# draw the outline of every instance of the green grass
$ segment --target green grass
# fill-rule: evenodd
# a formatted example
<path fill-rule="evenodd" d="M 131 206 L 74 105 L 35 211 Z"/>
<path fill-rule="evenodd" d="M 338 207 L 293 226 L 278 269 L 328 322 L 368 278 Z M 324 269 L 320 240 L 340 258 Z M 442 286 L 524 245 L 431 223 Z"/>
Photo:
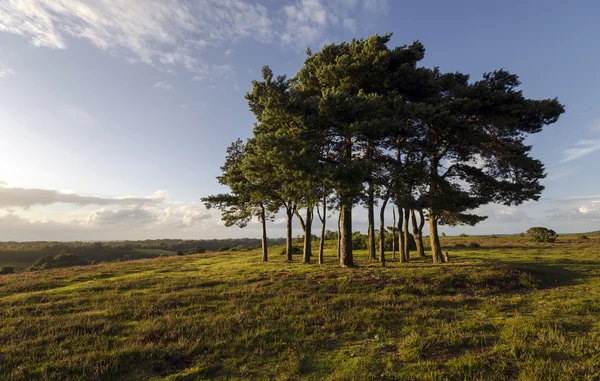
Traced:
<path fill-rule="evenodd" d="M 596 380 L 600 378 L 600 236 L 588 235 L 589 240 L 580 240 L 577 236 L 561 237 L 556 244 L 536 244 L 524 238 L 447 237 L 441 241 L 451 258 L 451 263 L 435 266 L 419 258 L 405 265 L 392 260 L 385 269 L 368 260 L 365 252 L 357 252 L 358 269 L 339 269 L 332 247 L 327 251 L 326 265 L 286 263 L 273 247 L 270 263 L 262 264 L 259 253 L 216 253 L 115 263 L 0 276 L 0 380 L 58 379 L 63 380 L 196 380 L 200 379 L 313 380 Z M 480 248 L 467 248 L 472 241 L 482 244 Z M 467 247 L 453 250 L 457 243 Z"/>

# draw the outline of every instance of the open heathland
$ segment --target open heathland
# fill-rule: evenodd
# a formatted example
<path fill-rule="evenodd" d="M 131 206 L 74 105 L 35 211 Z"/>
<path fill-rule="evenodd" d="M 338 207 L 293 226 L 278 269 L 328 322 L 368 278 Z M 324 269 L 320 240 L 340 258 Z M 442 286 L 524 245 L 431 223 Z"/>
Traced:
<path fill-rule="evenodd" d="M 396 380 L 596 380 L 600 378 L 600 236 L 588 235 L 588 240 L 578 236 L 561 236 L 555 243 L 536 243 L 525 237 L 442 237 L 443 250 L 450 252 L 450 263 L 433 265 L 430 258 L 413 258 L 407 264 L 396 261 L 389 252 L 387 268 L 368 258 L 367 251 L 356 252 L 356 269 L 339 268 L 334 242 L 328 242 L 324 264 L 302 264 L 300 256 L 288 263 L 278 247 L 270 248 L 270 262 L 262 263 L 260 251 L 213 253 L 81 266 L 0 276 L 0 380 L 60 379 L 65 380 L 195 380 L 199 379 Z"/>

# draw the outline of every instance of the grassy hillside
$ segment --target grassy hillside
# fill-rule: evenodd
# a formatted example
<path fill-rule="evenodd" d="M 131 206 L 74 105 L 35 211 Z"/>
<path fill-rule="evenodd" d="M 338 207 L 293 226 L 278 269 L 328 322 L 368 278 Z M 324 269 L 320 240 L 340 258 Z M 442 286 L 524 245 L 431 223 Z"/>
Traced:
<path fill-rule="evenodd" d="M 595 380 L 600 378 L 600 236 L 590 236 L 588 240 L 575 236 L 561 238 L 556 244 L 535 244 L 523 238 L 443 238 L 444 250 L 449 250 L 452 263 L 435 266 L 420 258 L 406 265 L 393 261 L 384 269 L 367 259 L 364 252 L 357 253 L 359 269 L 338 269 L 333 248 L 328 249 L 325 266 L 285 263 L 274 248 L 271 262 L 262 264 L 259 253 L 216 253 L 115 263 L 0 276 L 0 380 L 66 379 L 71 380 L 195 380 L 199 379 L 398 380 L 496 380 Z M 480 248 L 462 248 L 474 242 L 481 244 Z"/>

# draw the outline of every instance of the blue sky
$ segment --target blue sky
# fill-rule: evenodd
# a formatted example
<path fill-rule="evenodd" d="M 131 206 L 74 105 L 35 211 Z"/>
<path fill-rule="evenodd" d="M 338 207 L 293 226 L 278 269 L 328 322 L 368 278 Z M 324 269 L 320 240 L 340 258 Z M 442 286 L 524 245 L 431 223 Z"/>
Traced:
<path fill-rule="evenodd" d="M 277 73 L 293 75 L 302 64 L 307 45 L 315 52 L 326 43 L 393 32 L 392 45 L 403 45 L 419 39 L 428 50 L 423 65 L 468 73 L 476 80 L 487 71 L 503 68 L 519 75 L 525 95 L 532 98 L 558 97 L 567 109 L 559 122 L 529 140 L 535 156 L 547 165 L 546 189 L 541 200 L 512 209 L 492 204 L 480 210 L 490 218 L 476 227 L 442 228 L 450 234 L 516 233 L 535 225 L 548 226 L 562 233 L 600 230 L 600 180 L 597 164 L 600 154 L 600 75 L 600 53 L 598 46 L 600 4 L 590 1 L 490 1 L 298 0 L 288 1 L 266 0 L 128 0 L 21 0 L 0 2 L 0 240 L 64 240 L 174 238 L 212 238 L 260 235 L 257 223 L 243 229 L 223 227 L 217 212 L 205 210 L 198 198 L 223 190 L 215 180 L 230 141 L 250 136 L 254 120 L 243 97 L 266 63 Z M 366 231 L 366 213 L 359 207 L 355 212 L 355 229 Z M 282 237 L 284 225 L 279 217 L 268 234 Z"/>

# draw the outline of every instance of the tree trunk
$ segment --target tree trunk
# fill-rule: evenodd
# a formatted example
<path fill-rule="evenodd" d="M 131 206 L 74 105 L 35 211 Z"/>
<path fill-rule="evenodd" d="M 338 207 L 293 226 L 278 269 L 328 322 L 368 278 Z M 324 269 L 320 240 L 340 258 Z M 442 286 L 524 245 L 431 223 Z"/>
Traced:
<path fill-rule="evenodd" d="M 286 250 L 287 260 L 290 261 L 293 259 L 292 254 L 293 245 L 292 238 L 292 226 L 293 214 L 293 210 L 291 206 L 287 207 L 286 208 L 286 213 L 287 217 L 286 226 Z"/>
<path fill-rule="evenodd" d="M 395 211 L 396 209 L 394 205 L 392 208 L 393 217 L 392 232 L 392 243 L 393 259 L 397 258 L 396 257 L 396 215 Z"/>
<path fill-rule="evenodd" d="M 298 210 L 297 208 L 294 213 L 296 216 L 301 226 L 304 235 L 303 258 L 303 262 L 308 263 L 312 254 L 311 253 L 311 249 L 310 240 L 308 243 L 308 257 L 307 254 L 307 239 L 306 241 L 307 233 L 307 226 L 309 222 L 308 219 L 309 219 L 309 215 L 312 216 L 314 212 L 307 207 L 307 221 L 305 222 Z M 305 259 L 308 258 L 308 261 Z"/>
<path fill-rule="evenodd" d="M 429 211 L 429 216 L 430 238 L 431 246 L 433 263 L 443 263 L 444 261 L 439 238 L 438 231 L 438 224 L 437 217 Z"/>
<path fill-rule="evenodd" d="M 337 245 L 337 256 L 339 260 L 341 257 L 341 228 L 342 230 L 341 219 L 342 215 L 340 209 L 340 212 L 338 216 L 338 226 Z"/>
<path fill-rule="evenodd" d="M 340 210 L 341 218 L 340 256 L 340 263 L 342 267 L 354 267 L 352 248 L 352 205 L 350 199 L 342 200 Z"/>
<path fill-rule="evenodd" d="M 409 226 L 410 210 L 406 208 L 404 210 L 404 228 L 403 226 L 404 234 L 404 245 L 405 255 L 407 262 L 410 258 L 410 239 Z"/>
<path fill-rule="evenodd" d="M 371 180 L 368 184 L 368 202 L 368 241 L 369 259 L 376 259 L 376 243 L 374 221 L 374 190 L 373 183 Z"/>
<path fill-rule="evenodd" d="M 265 262 L 269 261 L 268 260 L 267 236 L 266 225 L 266 215 L 264 205 L 261 204 L 261 213 L 260 217 L 262 230 L 262 260 Z"/>
<path fill-rule="evenodd" d="M 422 211 L 419 211 L 420 217 L 421 219 L 418 225 L 417 222 L 415 211 L 411 209 L 411 218 L 413 230 L 414 240 L 415 238 L 416 248 L 418 253 L 420 257 L 425 257 L 424 244 L 423 246 L 422 230 L 424 223 L 424 217 Z"/>
<path fill-rule="evenodd" d="M 385 267 L 385 209 L 389 199 L 389 195 L 386 195 L 383 200 L 382 206 L 380 212 L 380 260 L 383 266 Z"/>
<path fill-rule="evenodd" d="M 322 218 L 320 215 L 321 223 L 322 221 L 321 231 L 321 235 L 319 247 L 319 264 L 323 264 L 324 262 L 324 245 L 326 230 L 326 223 L 327 209 L 326 196 L 324 196 L 323 199 L 323 213 Z"/>
<path fill-rule="evenodd" d="M 310 259 L 312 255 L 312 224 L 314 212 L 312 207 L 307 207 L 306 222 L 304 234 L 303 263 L 310 263 Z"/>
<path fill-rule="evenodd" d="M 400 260 L 402 263 L 407 262 L 407 258 L 406 256 L 404 243 L 403 224 L 403 216 L 402 209 L 399 205 L 398 208 L 398 244 L 400 251 Z"/>

